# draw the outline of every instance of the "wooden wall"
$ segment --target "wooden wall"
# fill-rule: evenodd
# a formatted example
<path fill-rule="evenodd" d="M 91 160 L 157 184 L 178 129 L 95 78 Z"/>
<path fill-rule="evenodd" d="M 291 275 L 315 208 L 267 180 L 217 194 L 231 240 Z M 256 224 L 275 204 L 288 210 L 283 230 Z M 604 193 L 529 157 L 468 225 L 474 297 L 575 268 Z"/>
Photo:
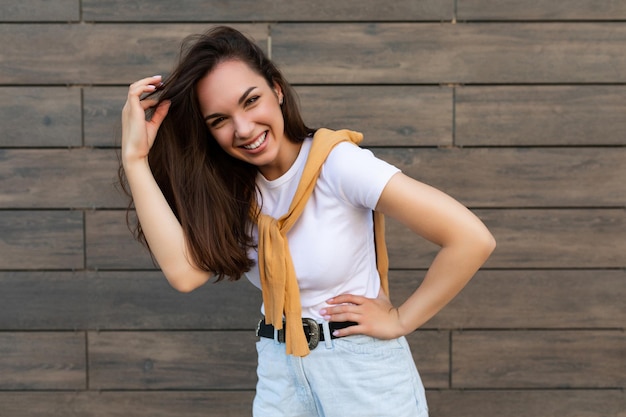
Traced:
<path fill-rule="evenodd" d="M 421 0 L 367 1 L 363 0 L 215 1 L 187 0 L 3 0 L 0 13 L 0 415 L 9 417 L 54 416 L 249 416 L 255 381 L 254 323 L 259 313 L 260 294 L 247 283 L 208 285 L 188 295 L 174 292 L 124 226 L 124 201 L 114 187 L 120 111 L 128 84 L 143 76 L 169 73 L 182 38 L 217 23 L 230 23 L 253 36 L 296 84 L 307 120 L 313 125 L 362 130 L 374 152 L 413 176 L 445 190 L 473 209 L 493 231 L 500 245 L 490 261 L 453 303 L 409 338 L 427 390 L 432 417 L 626 417 L 626 337 L 626 208 L 626 1 L 599 0 Z M 389 221 L 392 293 L 398 303 L 417 286 L 436 249 Z"/>

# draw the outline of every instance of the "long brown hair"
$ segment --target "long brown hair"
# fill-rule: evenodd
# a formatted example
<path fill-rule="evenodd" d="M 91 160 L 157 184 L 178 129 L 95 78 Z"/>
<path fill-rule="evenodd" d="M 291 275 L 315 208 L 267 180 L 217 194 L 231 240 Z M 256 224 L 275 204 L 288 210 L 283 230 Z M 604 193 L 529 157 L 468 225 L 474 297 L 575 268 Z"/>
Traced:
<path fill-rule="evenodd" d="M 255 179 L 258 171 L 257 167 L 230 156 L 221 148 L 211 134 L 201 114 L 196 91 L 197 83 L 219 63 L 232 59 L 239 60 L 264 77 L 270 87 L 279 84 L 285 98 L 281 109 L 285 123 L 285 136 L 292 142 L 300 142 L 315 130 L 307 127 L 302 120 L 295 92 L 278 69 L 255 43 L 241 33 L 229 27 L 218 26 L 201 35 L 193 35 L 185 39 L 182 46 L 179 61 L 173 72 L 164 82 L 163 88 L 159 93 L 159 101 L 167 100 L 171 101 L 170 109 L 159 130 L 148 156 L 153 175 L 184 231 L 192 260 L 199 268 L 215 273 L 219 282 L 226 277 L 235 281 L 254 264 L 247 251 L 255 245 L 251 236 L 251 227 L 254 216 L 251 212 L 256 194 Z M 136 238 L 148 246 L 141 225 L 137 223 L 131 228 Z M 132 199 L 121 164 L 120 181 L 125 192 Z"/>

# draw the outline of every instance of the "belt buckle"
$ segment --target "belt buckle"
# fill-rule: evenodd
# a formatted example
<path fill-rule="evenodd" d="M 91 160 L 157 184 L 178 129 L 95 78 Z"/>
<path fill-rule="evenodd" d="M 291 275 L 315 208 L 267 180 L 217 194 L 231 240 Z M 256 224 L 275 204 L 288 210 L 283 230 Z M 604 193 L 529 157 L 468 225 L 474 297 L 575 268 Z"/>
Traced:
<path fill-rule="evenodd" d="M 260 337 L 260 329 L 261 325 L 264 321 L 266 319 L 262 318 L 258 321 L 256 328 L 255 335 L 258 337 Z"/>
<path fill-rule="evenodd" d="M 304 332 L 307 336 L 309 349 L 311 350 L 315 349 L 318 345 L 320 340 L 320 332 L 318 323 L 314 319 L 308 318 L 302 318 L 303 327 L 308 327 L 308 331 Z"/>

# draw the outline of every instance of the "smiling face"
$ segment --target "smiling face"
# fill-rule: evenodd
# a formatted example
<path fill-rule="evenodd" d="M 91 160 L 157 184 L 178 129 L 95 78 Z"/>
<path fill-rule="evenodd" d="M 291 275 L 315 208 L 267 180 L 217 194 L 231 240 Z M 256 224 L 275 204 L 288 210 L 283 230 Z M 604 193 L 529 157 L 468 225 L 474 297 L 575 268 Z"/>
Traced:
<path fill-rule="evenodd" d="M 284 120 L 280 106 L 283 96 L 279 85 L 270 86 L 265 79 L 240 60 L 229 60 L 221 63 L 199 81 L 196 89 L 201 112 L 211 133 L 221 147 L 231 156 L 257 166 L 262 174 L 270 180 L 277 178 L 286 172 L 296 159 L 300 146 L 289 141 L 284 135 Z"/>

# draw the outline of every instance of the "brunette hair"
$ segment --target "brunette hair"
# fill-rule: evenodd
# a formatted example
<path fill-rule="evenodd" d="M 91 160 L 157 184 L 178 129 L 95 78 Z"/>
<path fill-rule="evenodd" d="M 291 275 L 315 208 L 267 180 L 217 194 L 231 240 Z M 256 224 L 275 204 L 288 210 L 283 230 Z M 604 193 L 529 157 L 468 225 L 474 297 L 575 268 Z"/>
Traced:
<path fill-rule="evenodd" d="M 229 60 L 239 60 L 263 77 L 272 88 L 277 84 L 283 92 L 284 100 L 281 109 L 284 118 L 285 134 L 288 140 L 297 143 L 315 131 L 305 125 L 301 116 L 295 92 L 278 69 L 252 40 L 230 27 L 218 26 L 201 35 L 192 35 L 183 42 L 178 63 L 170 76 L 165 80 L 158 101 L 171 101 L 169 111 L 160 128 L 148 157 L 154 177 L 184 231 L 192 261 L 201 269 L 215 273 L 218 282 L 226 277 L 235 281 L 254 264 L 248 255 L 248 250 L 255 246 L 251 234 L 251 226 L 258 213 L 252 213 L 256 196 L 255 179 L 258 171 L 257 167 L 232 157 L 221 148 L 211 134 L 201 114 L 196 89 L 197 83 L 220 63 Z M 135 237 L 148 246 L 140 224 L 136 223 L 134 227 L 129 224 Z M 126 194 L 132 198 L 120 164 L 120 180 Z"/>

